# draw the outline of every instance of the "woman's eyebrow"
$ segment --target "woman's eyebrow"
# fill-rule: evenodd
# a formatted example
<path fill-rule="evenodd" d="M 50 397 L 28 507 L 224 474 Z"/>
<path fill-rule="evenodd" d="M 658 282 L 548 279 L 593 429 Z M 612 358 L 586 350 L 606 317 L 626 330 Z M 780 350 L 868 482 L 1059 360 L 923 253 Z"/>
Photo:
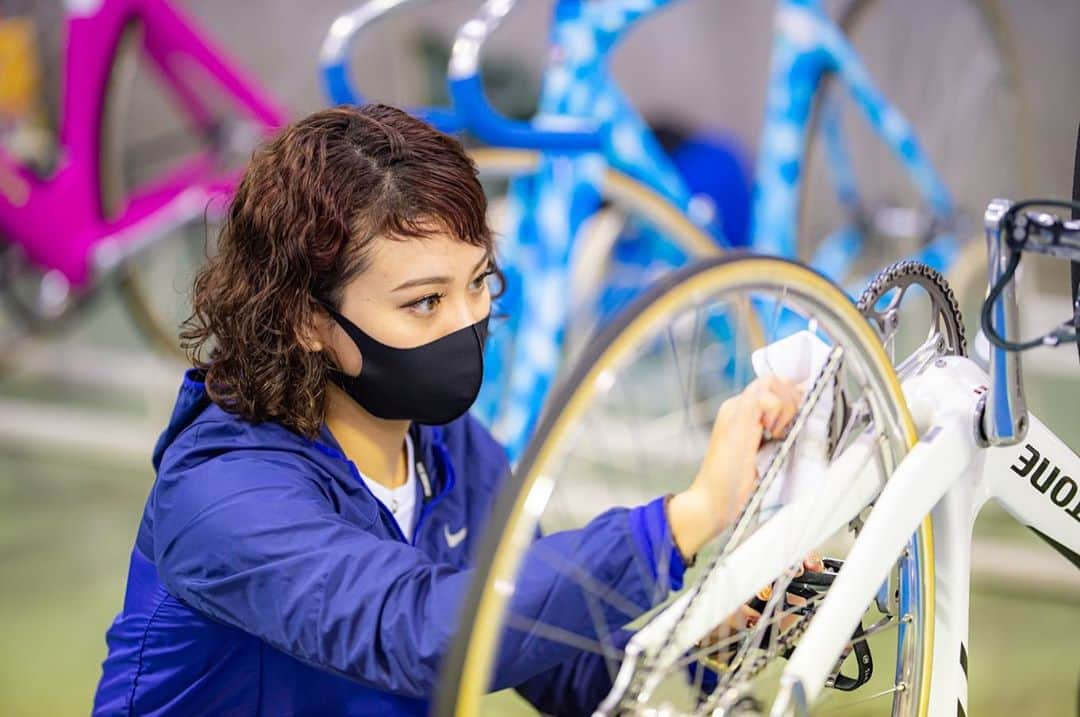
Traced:
<path fill-rule="evenodd" d="M 445 276 L 433 276 L 429 277 L 418 278 L 409 280 L 392 289 L 393 292 L 424 285 L 435 285 L 448 284 L 452 282 L 452 278 Z M 469 275 L 476 274 L 484 266 L 491 262 L 491 257 L 486 254 L 471 271 Z"/>
<path fill-rule="evenodd" d="M 409 280 L 392 289 L 394 292 L 418 286 L 436 284 L 450 284 L 451 278 L 444 276 L 434 276 Z"/>

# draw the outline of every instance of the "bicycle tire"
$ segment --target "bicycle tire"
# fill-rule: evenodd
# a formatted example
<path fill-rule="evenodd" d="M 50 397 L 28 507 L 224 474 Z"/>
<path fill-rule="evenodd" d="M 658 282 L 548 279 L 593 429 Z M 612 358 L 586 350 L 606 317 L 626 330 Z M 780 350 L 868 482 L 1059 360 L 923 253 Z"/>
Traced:
<path fill-rule="evenodd" d="M 898 461 L 918 439 L 898 381 L 875 331 L 842 290 L 817 273 L 785 259 L 744 256 L 711 258 L 666 277 L 639 298 L 603 331 L 551 396 L 548 406 L 555 408 L 544 415 L 514 475 L 501 491 L 474 566 L 477 572 L 462 610 L 458 638 L 444 662 L 435 713 L 441 717 L 474 715 L 487 685 L 505 605 L 514 585 L 516 568 L 533 537 L 537 517 L 525 506 L 532 488 L 557 447 L 597 393 L 597 378 L 629 352 L 638 338 L 648 334 L 651 327 L 665 325 L 684 305 L 700 295 L 770 284 L 781 286 L 829 313 L 830 322 L 848 351 L 856 350 L 871 369 L 873 385 L 890 412 L 890 439 Z M 920 599 L 913 622 L 914 643 L 904 667 L 910 687 L 898 694 L 895 714 L 926 715 L 929 704 L 934 618 L 933 534 L 929 518 L 923 520 L 914 543 L 919 565 Z"/>
<path fill-rule="evenodd" d="M 27 300 L 19 294 L 16 286 L 21 267 L 26 261 L 18 247 L 9 244 L 3 248 L 3 254 L 0 258 L 0 302 L 17 324 L 14 334 L 17 338 L 43 335 L 48 332 L 65 329 L 85 315 L 88 308 L 97 304 L 101 293 L 96 286 L 71 293 L 59 314 L 45 317 L 33 305 L 33 299 Z M 107 104 L 103 107 L 99 133 L 98 158 L 99 210 L 102 217 L 112 217 L 119 213 L 123 197 L 120 188 L 121 177 L 116 146 L 122 135 L 122 127 L 116 123 L 115 104 L 111 107 Z M 123 84 L 118 78 L 131 69 L 131 50 L 142 42 L 141 27 L 135 23 L 128 23 L 120 31 L 109 70 L 107 86 L 111 88 Z M 0 363 L 7 364 L 14 353 L 13 346 L 6 346 L 0 352 Z M 114 96 L 114 92 L 107 92 L 107 97 Z"/>
<path fill-rule="evenodd" d="M 123 126 L 134 78 L 136 58 L 142 35 L 141 25 L 133 21 L 125 25 L 113 56 L 106 85 L 100 127 L 98 166 L 100 211 L 103 217 L 116 216 L 122 208 L 125 190 L 123 166 Z M 164 356 L 182 359 L 186 358 L 178 343 L 178 326 L 153 307 L 150 291 L 133 261 L 127 260 L 115 268 L 115 284 L 125 307 L 138 333 L 151 348 Z M 172 238 L 172 231 L 163 238 Z"/>

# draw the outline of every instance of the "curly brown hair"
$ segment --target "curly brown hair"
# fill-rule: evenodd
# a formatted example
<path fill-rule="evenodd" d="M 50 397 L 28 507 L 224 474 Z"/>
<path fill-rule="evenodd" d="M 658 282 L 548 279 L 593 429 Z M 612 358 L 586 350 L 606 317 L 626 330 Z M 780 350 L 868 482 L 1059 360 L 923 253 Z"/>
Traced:
<path fill-rule="evenodd" d="M 194 366 L 204 371 L 208 395 L 221 407 L 252 422 L 273 420 L 305 436 L 314 437 L 324 421 L 329 363 L 322 353 L 308 351 L 301 340 L 324 301 L 339 308 L 344 286 L 367 268 L 370 245 L 374 237 L 415 238 L 443 232 L 492 252 L 492 235 L 486 221 L 486 200 L 472 160 L 457 141 L 404 112 L 385 105 L 325 109 L 293 123 L 255 152 L 228 210 L 219 238 L 218 250 L 194 281 L 192 315 L 182 324 L 181 341 Z"/>

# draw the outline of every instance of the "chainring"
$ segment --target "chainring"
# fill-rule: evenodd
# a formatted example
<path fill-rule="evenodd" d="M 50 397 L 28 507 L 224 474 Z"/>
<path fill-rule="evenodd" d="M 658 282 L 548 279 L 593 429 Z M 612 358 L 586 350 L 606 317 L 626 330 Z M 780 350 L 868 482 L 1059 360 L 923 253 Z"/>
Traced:
<path fill-rule="evenodd" d="M 931 301 L 930 336 L 937 334 L 945 342 L 940 353 L 950 355 L 966 355 L 967 349 L 963 318 L 955 294 L 942 274 L 924 263 L 911 260 L 905 260 L 896 263 L 879 272 L 869 283 L 856 304 L 858 308 L 874 326 L 884 343 L 888 343 L 895 335 L 900 323 L 899 309 L 908 289 L 915 285 L 927 293 Z M 883 307 L 878 304 L 892 292 L 897 292 Z"/>

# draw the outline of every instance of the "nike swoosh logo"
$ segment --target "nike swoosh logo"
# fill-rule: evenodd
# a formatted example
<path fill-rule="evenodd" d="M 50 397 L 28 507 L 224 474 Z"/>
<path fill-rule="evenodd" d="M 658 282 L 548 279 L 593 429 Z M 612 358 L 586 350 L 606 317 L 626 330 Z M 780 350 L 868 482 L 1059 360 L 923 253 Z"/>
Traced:
<path fill-rule="evenodd" d="M 467 533 L 467 526 L 464 526 L 457 531 L 452 533 L 451 532 L 448 525 L 444 524 L 444 536 L 448 547 L 452 549 L 457 547 L 465 538 Z"/>

